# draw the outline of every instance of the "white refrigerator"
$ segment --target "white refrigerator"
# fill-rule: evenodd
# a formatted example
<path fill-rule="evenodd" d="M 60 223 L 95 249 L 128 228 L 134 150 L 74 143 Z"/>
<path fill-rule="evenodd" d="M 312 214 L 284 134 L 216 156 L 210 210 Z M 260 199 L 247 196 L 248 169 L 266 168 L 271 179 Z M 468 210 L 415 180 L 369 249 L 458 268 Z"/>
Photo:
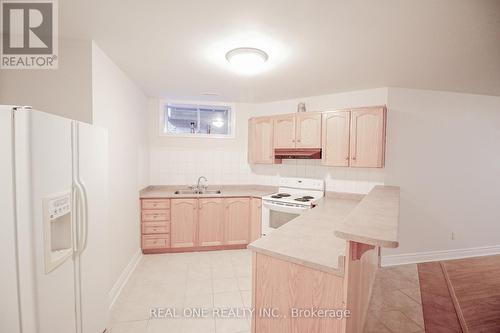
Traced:
<path fill-rule="evenodd" d="M 0 233 L 0 296 L 0 332 L 19 333 L 99 333 L 105 331 L 108 319 L 109 263 L 108 253 L 107 206 L 108 194 L 107 133 L 105 129 L 23 107 L 0 106 L 0 150 L 2 157 L 0 168 L 0 208 L 3 214 Z"/>

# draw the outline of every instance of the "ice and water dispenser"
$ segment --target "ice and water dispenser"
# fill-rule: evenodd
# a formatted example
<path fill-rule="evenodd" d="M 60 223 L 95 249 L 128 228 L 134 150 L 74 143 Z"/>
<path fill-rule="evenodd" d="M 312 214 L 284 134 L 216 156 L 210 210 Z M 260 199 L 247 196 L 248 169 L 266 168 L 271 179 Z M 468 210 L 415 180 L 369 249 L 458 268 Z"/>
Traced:
<path fill-rule="evenodd" d="M 71 192 L 67 192 L 51 196 L 43 199 L 44 244 L 45 262 L 45 273 L 49 273 L 63 263 L 72 256 L 73 252 L 72 238 L 73 234 L 72 225 L 72 207 Z"/>

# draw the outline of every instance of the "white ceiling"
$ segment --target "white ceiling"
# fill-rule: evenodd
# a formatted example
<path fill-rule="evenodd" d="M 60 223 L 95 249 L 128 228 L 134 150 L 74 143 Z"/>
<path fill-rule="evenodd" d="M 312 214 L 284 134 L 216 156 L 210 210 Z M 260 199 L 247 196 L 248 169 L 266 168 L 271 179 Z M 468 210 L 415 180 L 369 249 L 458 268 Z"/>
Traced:
<path fill-rule="evenodd" d="M 214 99 L 232 101 L 259 102 L 384 86 L 393 86 L 500 95 L 500 1 L 496 0 L 328 0 L 182 0 L 177 1 L 159 0 L 136 1 L 113 0 L 60 0 L 60 35 L 73 38 L 91 38 L 150 96 L 183 99 Z M 272 69 L 252 77 L 239 76 L 224 68 L 223 53 L 236 46 L 260 47 L 269 53 Z M 203 91 L 219 93 L 217 97 L 202 96 Z"/>

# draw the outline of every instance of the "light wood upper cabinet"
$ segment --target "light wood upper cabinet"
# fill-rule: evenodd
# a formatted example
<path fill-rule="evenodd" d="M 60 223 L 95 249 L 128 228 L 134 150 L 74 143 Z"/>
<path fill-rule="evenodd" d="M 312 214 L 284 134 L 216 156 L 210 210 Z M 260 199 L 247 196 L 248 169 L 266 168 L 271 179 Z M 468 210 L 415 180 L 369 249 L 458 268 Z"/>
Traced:
<path fill-rule="evenodd" d="M 322 114 L 322 164 L 330 166 L 349 166 L 349 158 L 350 115 L 350 111 L 335 111 Z"/>
<path fill-rule="evenodd" d="M 224 240 L 224 203 L 222 198 L 207 198 L 205 199 L 199 199 L 199 216 L 198 239 L 198 246 L 215 246 L 222 245 Z"/>
<path fill-rule="evenodd" d="M 386 115 L 385 108 L 368 108 L 351 110 L 350 139 L 350 165 L 356 167 L 383 167 L 384 163 L 385 141 L 385 119 Z"/>
<path fill-rule="evenodd" d="M 273 140 L 274 132 L 273 128 L 274 124 L 272 117 L 261 117 L 249 119 L 249 134 L 248 138 L 249 142 L 249 149 L 248 154 L 249 163 L 272 164 L 274 160 L 274 149 Z"/>
<path fill-rule="evenodd" d="M 251 198 L 250 201 L 250 242 L 252 242 L 261 237 L 261 214 L 262 200 L 259 198 Z"/>
<path fill-rule="evenodd" d="M 295 114 L 290 114 L 286 115 L 274 116 L 274 148 L 294 148 L 296 140 L 296 119 Z"/>
<path fill-rule="evenodd" d="M 312 148 L 322 148 L 322 164 L 327 166 L 354 167 L 383 167 L 385 162 L 386 107 L 382 106 L 350 109 L 327 112 L 311 112 L 297 113 L 265 117 L 252 118 L 249 122 L 249 163 L 281 163 L 274 159 L 274 149 Z"/>
<path fill-rule="evenodd" d="M 198 200 L 189 198 L 181 199 L 171 199 L 171 248 L 190 247 L 194 247 L 196 243 L 196 239 L 198 215 Z"/>
<path fill-rule="evenodd" d="M 296 113 L 296 148 L 317 148 L 321 147 L 321 114 L 314 112 L 306 112 L 302 113 Z"/>
<path fill-rule="evenodd" d="M 250 224 L 250 198 L 224 198 L 225 214 L 224 242 L 226 245 L 245 244 L 249 244 Z"/>

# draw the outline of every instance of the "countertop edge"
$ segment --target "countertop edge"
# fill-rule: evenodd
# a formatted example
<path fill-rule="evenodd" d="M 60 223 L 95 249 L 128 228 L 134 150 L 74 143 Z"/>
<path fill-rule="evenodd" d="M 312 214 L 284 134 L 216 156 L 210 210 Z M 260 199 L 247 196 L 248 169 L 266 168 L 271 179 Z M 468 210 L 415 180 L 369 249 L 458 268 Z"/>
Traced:
<path fill-rule="evenodd" d="M 396 249 L 399 245 L 398 235 L 399 231 L 399 214 L 400 188 L 397 186 L 386 186 L 378 185 L 373 188 L 358 205 L 344 220 L 333 233 L 338 237 L 349 241 L 353 241 L 370 245 Z M 370 229 L 383 233 L 388 233 L 389 237 L 382 237 L 370 234 Z"/>
<path fill-rule="evenodd" d="M 306 260 L 302 260 L 298 258 L 290 256 L 277 252 L 264 249 L 260 247 L 256 247 L 249 244 L 246 248 L 254 252 L 265 255 L 282 260 L 292 263 L 304 266 L 312 269 L 335 275 L 340 277 L 344 277 L 345 273 L 343 269 L 344 267 L 345 255 L 338 256 L 338 268 L 335 268 L 317 263 L 314 263 Z"/>

